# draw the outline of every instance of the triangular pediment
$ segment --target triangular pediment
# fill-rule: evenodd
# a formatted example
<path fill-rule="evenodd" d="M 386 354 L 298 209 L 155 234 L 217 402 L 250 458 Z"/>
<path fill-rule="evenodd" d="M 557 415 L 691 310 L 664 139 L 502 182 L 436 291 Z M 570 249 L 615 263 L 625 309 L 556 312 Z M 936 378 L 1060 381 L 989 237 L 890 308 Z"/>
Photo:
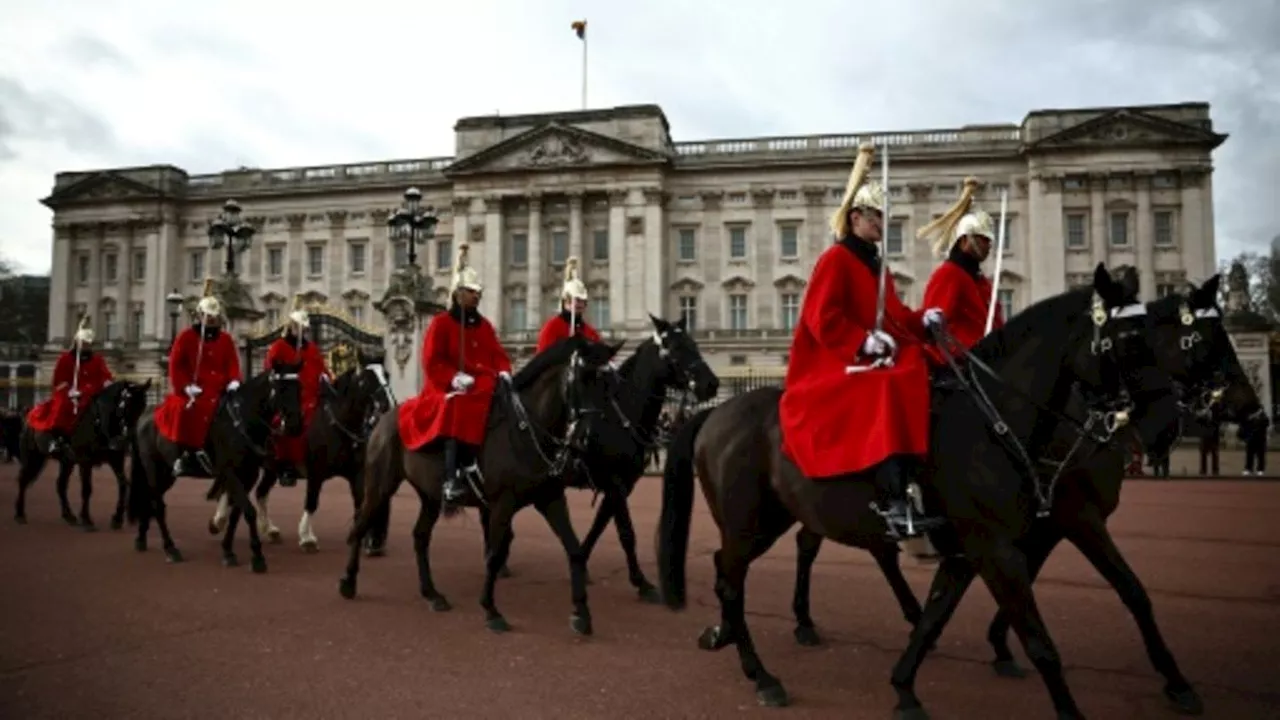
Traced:
<path fill-rule="evenodd" d="M 598 133 L 555 122 L 551 122 L 496 144 L 452 164 L 442 172 L 448 176 L 517 171 L 561 170 L 568 168 L 649 165 L 670 163 L 671 158 L 665 154 Z"/>
<path fill-rule="evenodd" d="M 755 286 L 754 281 L 740 274 L 734 274 L 722 281 L 722 287 L 728 290 L 749 290 Z"/>
<path fill-rule="evenodd" d="M 40 202 L 54 210 L 76 204 L 88 204 L 149 199 L 162 199 L 165 195 L 155 188 L 114 172 L 106 171 L 91 174 L 67 186 L 56 190 L 48 197 Z"/>
<path fill-rule="evenodd" d="M 776 288 L 783 289 L 795 289 L 804 288 L 807 284 L 806 280 L 793 273 L 786 273 L 775 279 L 773 283 Z"/>
<path fill-rule="evenodd" d="M 1048 151 L 1062 149 L 1089 148 L 1130 148 L 1177 145 L 1184 146 L 1200 146 L 1211 150 L 1226 140 L 1227 136 L 1189 124 L 1166 119 L 1137 110 L 1121 109 L 1108 112 L 1040 139 L 1023 147 L 1025 152 Z"/>
<path fill-rule="evenodd" d="M 670 285 L 671 289 L 678 292 L 684 292 L 695 293 L 703 290 L 704 284 L 696 279 L 689 277 L 682 277 Z"/>

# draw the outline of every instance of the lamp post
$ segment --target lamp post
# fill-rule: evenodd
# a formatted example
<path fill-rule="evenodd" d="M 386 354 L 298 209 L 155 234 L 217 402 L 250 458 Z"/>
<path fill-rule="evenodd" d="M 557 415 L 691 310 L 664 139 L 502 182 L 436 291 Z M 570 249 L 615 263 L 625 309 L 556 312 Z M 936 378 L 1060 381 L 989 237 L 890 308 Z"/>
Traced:
<path fill-rule="evenodd" d="M 166 296 L 165 301 L 168 308 L 170 321 L 170 336 L 168 344 L 161 360 L 162 374 L 167 377 L 169 361 L 169 355 L 175 342 L 178 329 L 177 325 L 182 305 L 185 299 L 183 295 L 175 288 Z"/>
<path fill-rule="evenodd" d="M 386 220 L 393 238 L 398 236 L 408 239 L 407 258 L 409 266 L 416 266 L 416 244 L 420 239 L 424 241 L 433 237 L 438 218 L 432 206 L 421 207 L 422 193 L 418 188 L 412 187 L 404 191 L 404 204 Z"/>
<path fill-rule="evenodd" d="M 227 200 L 223 206 L 222 213 L 210 221 L 208 232 L 211 248 L 217 250 L 226 247 L 225 273 L 229 276 L 235 275 L 235 259 L 236 255 L 247 250 L 256 231 L 254 227 L 241 221 L 241 206 L 234 200 Z"/>

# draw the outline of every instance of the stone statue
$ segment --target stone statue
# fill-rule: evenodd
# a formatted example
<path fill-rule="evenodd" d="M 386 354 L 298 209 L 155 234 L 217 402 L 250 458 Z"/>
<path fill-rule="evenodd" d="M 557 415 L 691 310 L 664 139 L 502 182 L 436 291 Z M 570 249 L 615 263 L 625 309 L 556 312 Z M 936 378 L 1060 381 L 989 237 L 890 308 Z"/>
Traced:
<path fill-rule="evenodd" d="M 1251 311 L 1251 303 L 1248 272 L 1240 260 L 1234 260 L 1231 265 L 1227 275 L 1227 286 L 1226 309 L 1228 313 L 1238 313 Z"/>

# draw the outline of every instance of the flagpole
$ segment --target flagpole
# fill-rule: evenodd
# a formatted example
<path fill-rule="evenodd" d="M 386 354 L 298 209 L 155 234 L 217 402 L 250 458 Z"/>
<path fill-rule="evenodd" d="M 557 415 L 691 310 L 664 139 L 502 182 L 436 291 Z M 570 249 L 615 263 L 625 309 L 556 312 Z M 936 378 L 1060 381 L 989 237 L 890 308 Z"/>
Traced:
<path fill-rule="evenodd" d="M 587 79 L 588 75 L 587 34 L 585 30 L 585 17 L 584 20 L 584 30 L 582 38 L 582 87 L 581 91 L 582 97 L 582 110 L 587 110 Z"/>

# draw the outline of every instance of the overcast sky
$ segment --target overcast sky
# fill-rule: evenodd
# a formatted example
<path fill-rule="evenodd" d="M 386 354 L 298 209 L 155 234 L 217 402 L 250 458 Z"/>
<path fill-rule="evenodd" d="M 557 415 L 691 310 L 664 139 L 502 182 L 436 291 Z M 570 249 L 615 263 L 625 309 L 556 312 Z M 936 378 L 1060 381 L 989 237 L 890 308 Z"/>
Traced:
<path fill-rule="evenodd" d="M 48 272 L 51 254 L 50 212 L 39 204 L 58 171 L 169 162 L 197 174 L 239 166 L 299 166 L 453 154 L 453 124 L 460 116 L 579 108 L 581 47 L 568 23 L 585 15 L 589 21 L 591 106 L 657 103 L 667 112 L 675 140 L 929 128 L 1020 120 L 1034 108 L 1209 101 L 1217 130 L 1232 136 L 1214 157 L 1218 256 L 1264 247 L 1280 230 L 1280 4 L 1274 0 L 965 0 L 903 0 L 875 3 L 852 0 L 651 0 L 626 4 L 560 0 L 439 2 L 366 0 L 357 3 L 278 0 L 195 2 L 156 0 L 0 0 L 0 253 L 28 271 Z"/>

